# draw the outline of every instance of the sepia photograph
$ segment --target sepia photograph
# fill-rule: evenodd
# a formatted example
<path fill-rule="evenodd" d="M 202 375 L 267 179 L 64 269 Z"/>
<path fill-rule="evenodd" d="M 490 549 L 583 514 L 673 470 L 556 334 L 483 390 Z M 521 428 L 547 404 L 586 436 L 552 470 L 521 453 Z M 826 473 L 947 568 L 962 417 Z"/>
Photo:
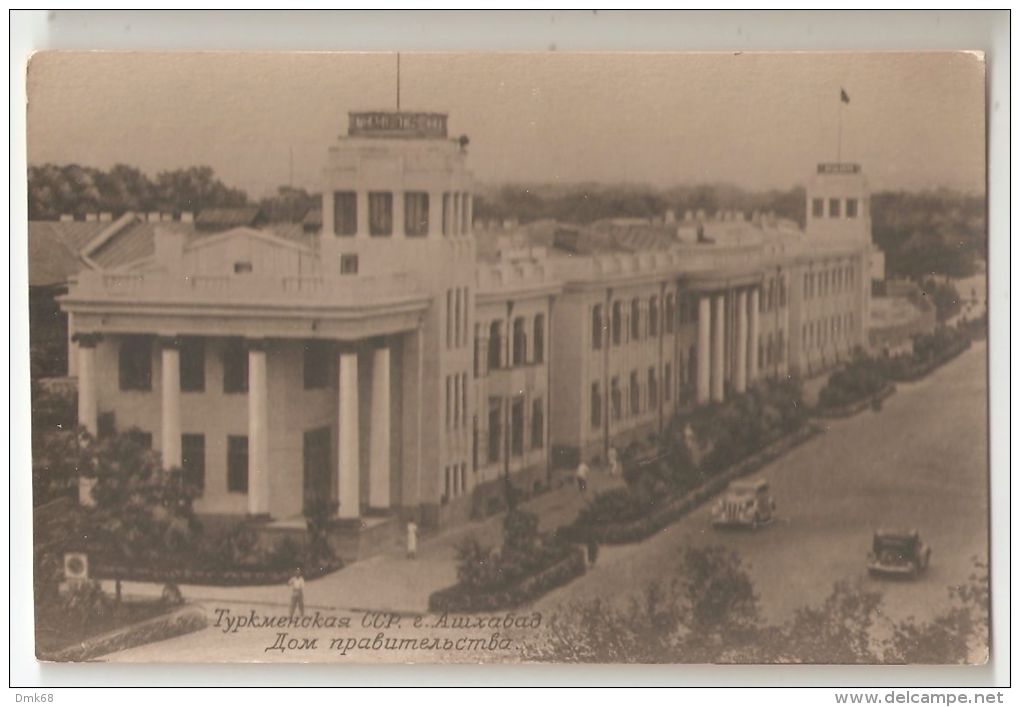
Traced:
<path fill-rule="evenodd" d="M 990 660 L 990 520 L 986 64 L 982 52 L 141 52 L 39 51 L 27 63 L 27 204 L 35 657 L 42 662 L 149 663 L 983 665 Z"/>

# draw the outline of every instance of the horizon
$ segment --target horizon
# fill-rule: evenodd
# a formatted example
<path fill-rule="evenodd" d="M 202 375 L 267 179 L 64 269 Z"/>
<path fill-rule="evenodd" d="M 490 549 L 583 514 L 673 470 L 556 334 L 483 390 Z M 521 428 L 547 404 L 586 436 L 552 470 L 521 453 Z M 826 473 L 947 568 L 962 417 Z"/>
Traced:
<path fill-rule="evenodd" d="M 862 164 L 874 191 L 930 191 L 942 188 L 975 195 L 985 195 L 984 59 L 968 52 L 679 54 L 638 53 L 551 54 L 401 53 L 401 106 L 447 113 L 451 135 L 470 135 L 470 163 L 478 184 L 586 184 L 647 185 L 657 189 L 728 183 L 748 191 L 788 190 L 804 184 L 816 164 L 836 158 Z M 121 162 L 149 174 L 208 164 L 224 184 L 244 190 L 253 201 L 276 193 L 282 185 L 318 192 L 327 149 L 346 129 L 347 112 L 396 105 L 395 53 L 180 53 L 42 52 L 32 57 L 28 75 L 28 165 L 77 164 L 105 170 Z M 844 89 L 851 103 L 838 99 Z"/>

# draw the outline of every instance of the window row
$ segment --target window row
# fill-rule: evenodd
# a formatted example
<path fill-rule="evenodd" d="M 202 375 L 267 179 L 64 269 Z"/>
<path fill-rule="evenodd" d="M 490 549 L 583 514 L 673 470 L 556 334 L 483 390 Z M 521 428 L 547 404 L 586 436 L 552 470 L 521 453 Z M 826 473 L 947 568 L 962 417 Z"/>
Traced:
<path fill-rule="evenodd" d="M 445 421 L 447 430 L 456 429 L 466 426 L 467 422 L 468 402 L 468 382 L 466 373 L 445 376 Z"/>
<path fill-rule="evenodd" d="M 851 264 L 845 264 L 837 267 L 817 272 L 811 271 L 804 274 L 804 296 L 806 300 L 819 296 L 823 297 L 831 293 L 838 293 L 851 291 L 855 283 L 855 267 Z"/>
<path fill-rule="evenodd" d="M 446 290 L 446 317 L 445 321 L 446 333 L 446 349 L 459 348 L 465 346 L 468 338 L 469 304 L 469 292 L 467 286 Z"/>
<path fill-rule="evenodd" d="M 674 334 L 676 327 L 697 321 L 697 307 L 695 302 L 686 298 L 677 298 L 670 294 L 664 298 L 664 306 L 660 308 L 658 296 L 653 296 L 647 299 L 647 305 L 642 298 L 633 298 L 628 305 L 622 301 L 614 301 L 611 306 L 611 316 L 607 318 L 602 304 L 593 305 L 591 312 L 591 344 L 593 350 L 600 350 L 607 339 L 611 339 L 612 345 L 617 346 L 630 342 L 660 336 L 660 326 L 665 334 Z M 679 300 L 679 307 L 675 304 Z"/>
<path fill-rule="evenodd" d="M 778 330 L 775 334 L 775 337 L 771 331 L 766 337 L 759 337 L 757 354 L 758 360 L 758 368 L 764 368 L 781 363 L 786 359 L 787 351 L 787 346 L 783 330 Z"/>
<path fill-rule="evenodd" d="M 787 305 L 787 289 L 785 277 L 781 277 L 771 278 L 764 284 L 759 300 L 759 312 L 770 312 Z"/>
<path fill-rule="evenodd" d="M 478 377 L 484 376 L 487 370 L 514 367 L 544 363 L 544 344 L 546 336 L 546 316 L 541 313 L 535 315 L 529 326 L 526 316 L 517 317 L 512 320 L 512 329 L 510 342 L 503 339 L 504 320 L 494 320 L 489 325 L 485 355 L 486 370 L 481 369 L 482 357 L 482 340 L 476 337 L 475 356 L 475 370 Z M 529 353 L 529 328 L 531 332 Z M 505 350 L 508 343 L 511 350 Z"/>
<path fill-rule="evenodd" d="M 382 191 L 370 191 L 367 195 L 368 232 L 371 237 L 388 237 L 396 234 L 411 237 L 423 237 L 428 235 L 430 228 L 430 219 L 441 217 L 443 236 L 455 236 L 468 233 L 471 216 L 471 194 L 461 192 L 443 193 L 441 205 L 430 204 L 430 193 L 417 191 L 397 193 Z M 338 191 L 333 193 L 333 212 L 334 234 L 343 237 L 356 235 L 358 228 L 358 202 L 357 193 L 353 191 Z M 403 223 L 395 212 L 393 199 L 403 199 Z"/>
<path fill-rule="evenodd" d="M 830 218 L 840 218 L 857 219 L 859 211 L 859 203 L 857 198 L 848 198 L 844 200 L 837 198 L 830 198 L 827 200 L 823 198 L 812 198 L 812 218 L 822 218 L 827 215 Z M 829 208 L 826 214 L 826 204 Z"/>
<path fill-rule="evenodd" d="M 802 340 L 804 348 L 809 348 L 824 345 L 829 342 L 847 338 L 853 334 L 855 322 L 855 318 L 852 312 L 841 314 L 804 324 L 802 328 Z"/>
<path fill-rule="evenodd" d="M 154 340 L 152 336 L 138 335 L 124 337 L 119 346 L 118 359 L 118 374 L 119 388 L 124 391 L 152 391 L 153 346 Z M 182 392 L 204 392 L 206 388 L 206 352 L 205 339 L 186 337 L 179 340 L 180 388 Z M 329 387 L 335 351 L 331 341 L 311 340 L 303 343 L 303 384 L 305 389 L 316 389 Z M 227 341 L 220 354 L 222 367 L 222 389 L 224 393 L 246 393 L 248 389 L 248 352 L 242 340 L 232 339 Z"/>
<path fill-rule="evenodd" d="M 490 397 L 488 411 L 487 450 L 486 458 L 489 464 L 496 463 L 504 459 L 503 445 L 508 444 L 509 457 L 521 457 L 525 450 L 525 399 L 522 395 L 510 399 L 509 429 L 504 432 L 504 399 L 499 397 Z M 543 449 L 545 442 L 544 399 L 537 398 L 532 400 L 530 423 L 530 449 L 534 450 Z M 478 430 L 475 429 L 475 446 L 477 451 Z"/>
<path fill-rule="evenodd" d="M 629 385 L 626 390 L 621 388 L 619 377 L 615 376 L 611 379 L 609 401 L 612 422 L 618 421 L 626 415 L 633 416 L 658 409 L 661 388 L 662 403 L 668 403 L 672 400 L 673 380 L 672 364 L 664 364 L 661 385 L 655 367 L 649 367 L 643 384 L 638 370 L 630 372 Z M 594 381 L 590 388 L 590 423 L 592 428 L 599 428 L 603 423 L 603 394 L 600 382 Z M 625 397 L 627 402 L 626 408 L 624 404 Z"/>

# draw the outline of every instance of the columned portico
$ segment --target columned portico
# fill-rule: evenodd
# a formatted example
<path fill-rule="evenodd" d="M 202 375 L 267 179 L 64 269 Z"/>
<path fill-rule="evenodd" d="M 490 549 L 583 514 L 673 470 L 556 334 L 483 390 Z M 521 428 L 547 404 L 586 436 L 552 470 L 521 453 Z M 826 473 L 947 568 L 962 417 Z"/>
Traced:
<path fill-rule="evenodd" d="M 390 504 L 390 350 L 387 346 L 379 345 L 373 351 L 370 434 L 370 465 L 369 506 L 374 509 L 388 509 Z"/>
<path fill-rule="evenodd" d="M 269 514 L 270 483 L 268 466 L 269 458 L 269 426 L 267 369 L 265 345 L 263 341 L 249 341 L 248 346 L 248 405 L 249 409 L 248 438 L 248 469 L 249 473 L 248 506 L 248 513 L 255 516 L 264 516 Z"/>
<path fill-rule="evenodd" d="M 358 413 L 358 357 L 356 352 L 342 350 L 339 355 L 338 444 L 337 486 L 339 493 L 339 503 L 338 516 L 342 519 L 356 519 L 360 517 L 360 481 Z"/>
<path fill-rule="evenodd" d="M 96 346 L 101 338 L 99 334 L 91 333 L 77 334 L 78 354 L 78 424 L 95 437 L 98 430 L 98 405 L 96 375 Z"/>
<path fill-rule="evenodd" d="M 724 294 L 719 294 L 714 297 L 714 315 L 712 324 L 713 328 L 711 364 L 711 399 L 716 402 L 722 402 L 724 398 L 724 359 L 725 337 L 725 306 L 726 302 Z"/>
<path fill-rule="evenodd" d="M 710 387 L 711 333 L 712 319 L 710 296 L 704 295 L 699 298 L 698 307 L 698 319 L 697 362 L 696 371 L 697 375 L 696 400 L 698 404 L 707 403 L 710 397 Z"/>
<path fill-rule="evenodd" d="M 736 365 L 734 373 L 734 389 L 736 393 L 742 393 L 746 391 L 747 373 L 748 341 L 748 326 L 747 295 L 745 290 L 740 290 L 737 294 L 736 314 L 737 318 L 736 327 Z"/>
<path fill-rule="evenodd" d="M 751 291 L 749 311 L 750 320 L 748 345 L 750 366 L 748 368 L 748 380 L 752 383 L 758 379 L 758 344 L 760 333 L 759 311 L 760 303 L 760 291 L 758 287 L 754 287 Z"/>
<path fill-rule="evenodd" d="M 173 337 L 161 337 L 159 341 L 161 352 L 161 448 L 163 469 L 179 468 L 182 464 L 181 433 L 180 351 L 179 340 Z"/>

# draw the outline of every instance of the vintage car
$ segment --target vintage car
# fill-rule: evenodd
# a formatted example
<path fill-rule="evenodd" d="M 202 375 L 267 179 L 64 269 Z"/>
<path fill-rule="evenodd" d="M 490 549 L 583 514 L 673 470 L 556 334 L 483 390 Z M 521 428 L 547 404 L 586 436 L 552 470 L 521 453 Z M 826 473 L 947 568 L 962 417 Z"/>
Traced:
<path fill-rule="evenodd" d="M 874 533 L 872 549 L 867 555 L 868 571 L 873 574 L 916 576 L 926 569 L 930 563 L 931 548 L 921 541 L 919 534 L 916 530 L 902 531 L 891 531 L 879 530 Z"/>
<path fill-rule="evenodd" d="M 763 479 L 748 481 L 734 481 L 729 484 L 722 497 L 713 508 L 712 519 L 713 525 L 717 527 L 732 526 L 739 526 L 755 528 L 771 522 L 775 516 L 775 501 L 771 498 L 769 483 Z"/>

